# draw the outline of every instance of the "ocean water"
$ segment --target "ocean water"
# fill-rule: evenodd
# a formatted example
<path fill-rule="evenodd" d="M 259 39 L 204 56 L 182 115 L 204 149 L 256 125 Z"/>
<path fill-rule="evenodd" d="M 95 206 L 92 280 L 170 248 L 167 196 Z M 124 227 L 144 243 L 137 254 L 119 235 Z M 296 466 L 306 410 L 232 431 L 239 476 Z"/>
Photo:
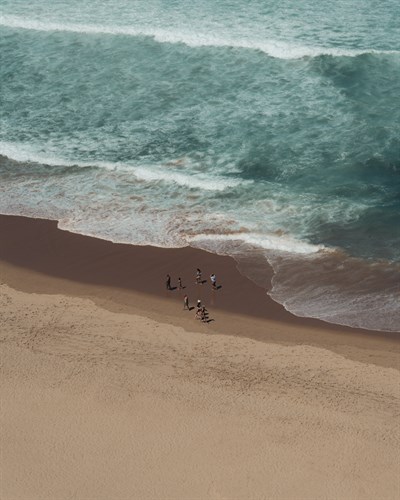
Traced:
<path fill-rule="evenodd" d="M 89 0 L 1 0 L 0 23 L 0 213 L 57 219 L 61 228 L 114 241 L 170 247 L 192 246 L 235 257 L 241 271 L 294 314 L 357 327 L 400 332 L 400 22 L 399 0 L 301 0 L 297 1 L 188 0 Z M 268 282 L 267 264 L 275 270 L 272 283 Z"/>

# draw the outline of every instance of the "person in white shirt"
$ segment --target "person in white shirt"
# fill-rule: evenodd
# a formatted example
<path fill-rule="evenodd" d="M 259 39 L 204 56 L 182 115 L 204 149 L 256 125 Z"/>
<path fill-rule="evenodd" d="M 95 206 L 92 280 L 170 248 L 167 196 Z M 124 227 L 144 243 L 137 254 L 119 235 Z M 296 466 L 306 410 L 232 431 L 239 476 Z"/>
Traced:
<path fill-rule="evenodd" d="M 215 274 L 211 274 L 210 279 L 211 281 L 211 285 L 213 289 L 216 289 L 216 276 Z"/>

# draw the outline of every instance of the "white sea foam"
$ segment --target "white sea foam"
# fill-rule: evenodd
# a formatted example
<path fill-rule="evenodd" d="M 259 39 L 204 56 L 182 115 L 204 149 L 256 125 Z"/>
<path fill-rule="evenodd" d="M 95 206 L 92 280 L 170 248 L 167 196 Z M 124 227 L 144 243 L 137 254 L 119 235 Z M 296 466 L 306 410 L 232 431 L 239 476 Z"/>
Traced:
<path fill-rule="evenodd" d="M 201 47 L 205 46 L 241 48 L 261 51 L 274 58 L 287 59 L 298 59 L 306 57 L 315 57 L 323 55 L 354 57 L 364 54 L 372 53 L 381 54 L 400 54 L 398 50 L 378 50 L 370 48 L 354 50 L 356 49 L 309 46 L 276 40 L 266 40 L 258 39 L 250 40 L 244 37 L 235 38 L 214 36 L 208 33 L 179 32 L 175 30 L 151 29 L 139 27 L 121 26 L 78 24 L 48 22 L 32 19 L 28 19 L 7 15 L 3 15 L 0 19 L 0 26 L 21 29 L 54 32 L 71 32 L 87 34 L 105 34 L 109 35 L 142 36 L 150 37 L 160 43 L 182 43 L 191 47 Z"/>
<path fill-rule="evenodd" d="M 150 225 L 148 218 L 141 218 L 137 213 L 133 228 L 132 223 L 120 224 L 114 219 L 107 220 L 104 213 L 101 220 L 76 220 L 72 218 L 59 219 L 58 226 L 60 229 L 74 233 L 106 240 L 115 243 L 131 244 L 141 246 L 150 246 L 162 248 L 180 248 L 186 246 L 184 241 L 165 232 L 165 226 L 153 220 Z"/>
<path fill-rule="evenodd" d="M 10 159 L 20 162 L 27 162 L 60 167 L 95 167 L 102 168 L 113 171 L 122 171 L 131 173 L 136 179 L 147 182 L 163 182 L 177 185 L 191 189 L 200 189 L 208 191 L 223 191 L 243 184 L 243 182 L 252 183 L 252 181 L 246 181 L 236 178 L 226 178 L 215 176 L 211 177 L 204 174 L 189 174 L 177 171 L 172 167 L 165 164 L 159 165 L 152 165 L 138 166 L 120 162 L 86 161 L 72 161 L 68 159 L 64 159 L 52 154 L 44 153 L 42 148 L 24 144 L 0 141 L 0 154 Z"/>
<path fill-rule="evenodd" d="M 44 152 L 42 147 L 36 145 L 16 142 L 0 141 L 0 154 L 12 160 L 19 162 L 39 163 L 44 165 L 63 166 L 72 166 L 76 165 L 81 166 L 91 166 L 83 162 L 72 162 L 58 157 L 54 155 L 49 155 L 47 151 Z"/>
<path fill-rule="evenodd" d="M 239 179 L 227 179 L 215 177 L 211 178 L 208 176 L 200 174 L 186 174 L 174 171 L 167 171 L 158 166 L 154 166 L 150 168 L 146 167 L 135 167 L 133 170 L 135 176 L 139 179 L 150 182 L 164 181 L 170 183 L 174 183 L 192 189 L 199 188 L 203 190 L 216 191 L 223 191 L 229 188 L 235 187 L 243 184 L 243 181 Z"/>
<path fill-rule="evenodd" d="M 272 251 L 284 252 L 294 254 L 314 254 L 321 251 L 329 251 L 324 245 L 315 245 L 302 241 L 296 239 L 288 235 L 263 234 L 253 233 L 245 233 L 240 232 L 228 234 L 198 234 L 187 238 L 190 243 L 194 243 L 205 249 L 216 250 L 216 248 L 211 248 L 221 243 L 233 241 L 240 241 L 248 245 L 259 247 Z"/>

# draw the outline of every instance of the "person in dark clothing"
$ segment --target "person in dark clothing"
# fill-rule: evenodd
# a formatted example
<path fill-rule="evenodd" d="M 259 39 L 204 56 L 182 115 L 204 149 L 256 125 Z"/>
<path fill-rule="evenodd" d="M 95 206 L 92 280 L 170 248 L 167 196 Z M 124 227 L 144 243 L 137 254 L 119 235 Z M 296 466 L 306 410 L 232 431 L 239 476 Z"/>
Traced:
<path fill-rule="evenodd" d="M 202 284 L 202 274 L 200 269 L 198 268 L 197 267 L 196 276 L 196 282 L 194 283 L 198 284 Z"/>
<path fill-rule="evenodd" d="M 167 274 L 166 279 L 166 288 L 167 290 L 171 290 L 171 278 L 169 274 Z"/>

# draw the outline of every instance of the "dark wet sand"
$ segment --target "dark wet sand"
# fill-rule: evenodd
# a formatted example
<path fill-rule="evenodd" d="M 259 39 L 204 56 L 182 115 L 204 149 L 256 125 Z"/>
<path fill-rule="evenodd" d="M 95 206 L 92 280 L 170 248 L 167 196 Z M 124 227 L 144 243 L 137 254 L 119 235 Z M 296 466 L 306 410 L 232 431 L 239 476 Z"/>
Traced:
<path fill-rule="evenodd" d="M 56 221 L 0 215 L 0 280 L 15 289 L 32 293 L 46 293 L 90 297 L 99 305 L 113 311 L 130 312 L 147 316 L 162 322 L 175 324 L 189 330 L 196 331 L 206 328 L 209 333 L 215 332 L 252 338 L 259 340 L 284 344 L 304 344 L 324 347 L 350 358 L 383 366 L 399 367 L 399 336 L 391 333 L 376 332 L 333 325 L 317 320 L 296 317 L 269 298 L 265 291 L 240 274 L 233 259 L 191 248 L 167 249 L 120 244 L 72 233 L 58 229 Z M 192 306 L 200 298 L 209 310 L 211 322 L 206 325 L 197 324 L 192 313 L 183 312 L 183 297 L 186 292 Z M 173 288 L 177 286 L 177 280 L 180 276 L 186 289 L 166 291 L 165 280 L 167 274 L 171 275 Z M 198 266 L 207 282 L 202 285 L 195 285 L 195 274 Z M 220 288 L 216 291 L 211 290 L 209 275 L 215 272 Z"/>

